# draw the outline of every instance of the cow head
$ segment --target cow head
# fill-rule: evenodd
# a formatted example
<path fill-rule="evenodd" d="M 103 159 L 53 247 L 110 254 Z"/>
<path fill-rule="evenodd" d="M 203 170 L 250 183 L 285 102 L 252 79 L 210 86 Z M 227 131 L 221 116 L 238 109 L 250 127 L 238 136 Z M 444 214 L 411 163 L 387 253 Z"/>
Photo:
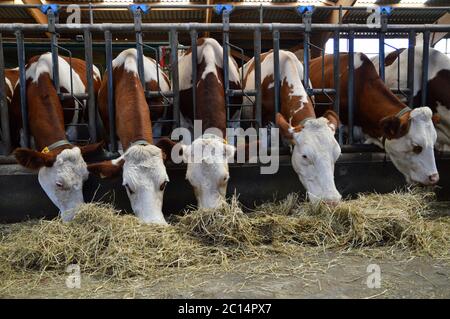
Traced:
<path fill-rule="evenodd" d="M 163 197 L 164 191 L 169 179 L 163 161 L 163 154 L 160 148 L 149 144 L 147 145 L 135 145 L 130 147 L 122 156 L 115 160 L 92 164 L 88 165 L 88 171 L 103 178 L 109 178 L 122 175 L 122 179 L 134 213 L 139 219 L 146 223 L 167 224 L 162 213 Z"/>
<path fill-rule="evenodd" d="M 79 148 L 80 147 L 76 147 L 65 149 L 58 154 L 52 152 L 44 153 L 22 148 L 17 149 L 14 153 L 17 160 L 21 165 L 31 169 L 38 170 L 38 179 L 41 186 L 47 195 L 60 211 L 62 220 L 66 222 L 72 220 L 74 216 L 76 207 L 84 202 L 82 190 L 83 183 L 88 177 L 88 173 L 87 166 L 82 156 L 96 150 L 101 146 L 101 143 Z"/>
<path fill-rule="evenodd" d="M 218 207 L 225 197 L 229 176 L 228 161 L 233 158 L 236 150 L 234 146 L 227 144 L 223 139 L 211 134 L 204 134 L 202 137 L 198 138 L 190 145 L 182 145 L 183 157 L 183 161 L 187 163 L 187 167 L 186 178 L 192 186 L 197 200 L 198 206 L 204 208 L 214 208 Z"/>
<path fill-rule="evenodd" d="M 282 135 L 290 140 L 294 145 L 292 156 L 292 165 L 300 180 L 306 189 L 308 197 L 311 202 L 323 201 L 330 204 L 335 204 L 340 201 L 341 195 L 337 190 L 334 181 L 334 165 L 341 153 L 340 147 L 334 137 L 334 134 L 338 124 L 338 117 L 333 111 L 327 111 L 322 118 L 308 120 L 304 125 L 299 125 L 293 128 L 279 112 L 277 115 L 276 122 L 280 129 Z"/>
<path fill-rule="evenodd" d="M 394 164 L 397 168 L 405 177 L 408 183 L 419 183 L 425 185 L 435 185 L 439 180 L 439 175 L 436 166 L 434 154 L 434 145 L 437 138 L 437 134 L 433 123 L 438 118 L 433 118 L 431 109 L 427 107 L 419 107 L 401 116 L 390 116 L 381 120 L 381 125 L 383 129 L 385 140 L 385 149 Z"/>

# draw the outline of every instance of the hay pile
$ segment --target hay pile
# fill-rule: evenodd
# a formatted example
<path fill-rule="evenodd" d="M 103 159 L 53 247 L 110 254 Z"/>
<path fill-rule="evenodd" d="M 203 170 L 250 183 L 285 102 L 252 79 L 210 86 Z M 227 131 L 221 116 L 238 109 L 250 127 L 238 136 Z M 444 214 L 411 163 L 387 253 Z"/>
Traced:
<path fill-rule="evenodd" d="M 292 254 L 292 247 L 307 246 L 322 247 L 346 250 L 352 248 L 383 245 L 419 253 L 425 253 L 449 261 L 450 243 L 450 225 L 449 218 L 432 219 L 428 217 L 431 195 L 426 193 L 410 192 L 402 193 L 361 195 L 356 199 L 343 202 L 333 209 L 323 205 L 300 203 L 297 195 L 290 195 L 282 202 L 265 204 L 245 215 L 235 197 L 227 204 L 216 210 L 197 210 L 180 217 L 170 226 L 143 225 L 132 215 L 121 215 L 109 205 L 85 204 L 80 207 L 76 217 L 71 223 L 64 224 L 57 220 L 28 223 L 14 226 L 4 233 L 0 242 L 0 276 L 6 276 L 9 271 L 53 271 L 64 272 L 68 264 L 79 264 L 84 273 L 120 279 L 139 276 L 146 278 L 153 277 L 168 269 L 187 268 L 198 270 L 213 266 L 227 266 L 230 260 L 279 253 Z"/>

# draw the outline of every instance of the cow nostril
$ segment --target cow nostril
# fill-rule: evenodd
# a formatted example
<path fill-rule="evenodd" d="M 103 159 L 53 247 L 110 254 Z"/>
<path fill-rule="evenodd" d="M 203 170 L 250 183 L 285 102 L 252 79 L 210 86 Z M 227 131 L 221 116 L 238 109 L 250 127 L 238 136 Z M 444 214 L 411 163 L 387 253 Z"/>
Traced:
<path fill-rule="evenodd" d="M 437 183 L 439 180 L 439 175 L 440 174 L 436 173 L 429 176 L 429 181 L 433 183 Z"/>

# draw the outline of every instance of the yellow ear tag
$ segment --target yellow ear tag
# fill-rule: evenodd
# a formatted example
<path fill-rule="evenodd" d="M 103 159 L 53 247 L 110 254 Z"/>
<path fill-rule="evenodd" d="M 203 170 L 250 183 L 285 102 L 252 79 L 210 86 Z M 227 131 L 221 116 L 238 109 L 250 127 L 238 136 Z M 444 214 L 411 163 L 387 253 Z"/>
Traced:
<path fill-rule="evenodd" d="M 223 143 L 225 144 L 229 144 L 228 143 L 226 139 L 223 139 Z"/>
<path fill-rule="evenodd" d="M 46 147 L 40 152 L 42 153 L 46 154 L 44 153 L 49 153 L 49 151 L 48 147 Z"/>

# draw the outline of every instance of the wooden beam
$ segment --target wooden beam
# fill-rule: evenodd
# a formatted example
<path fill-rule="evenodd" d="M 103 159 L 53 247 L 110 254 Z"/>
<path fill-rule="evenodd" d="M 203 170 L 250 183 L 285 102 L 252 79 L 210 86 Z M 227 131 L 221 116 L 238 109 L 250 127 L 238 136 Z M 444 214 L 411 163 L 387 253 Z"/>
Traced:
<path fill-rule="evenodd" d="M 212 16 L 213 14 L 212 9 L 206 9 L 205 23 L 210 24 L 212 21 Z M 214 2 L 214 0 L 207 0 L 206 5 L 212 5 Z M 204 37 L 209 37 L 210 34 L 209 31 L 205 31 L 204 33 Z"/>
<path fill-rule="evenodd" d="M 431 34 L 431 36 L 430 45 L 433 46 L 434 45 L 447 35 L 449 33 L 441 32 L 435 32 Z M 436 24 L 450 24 L 450 13 L 446 13 L 438 19 L 435 23 Z"/>
<path fill-rule="evenodd" d="M 42 24 L 48 24 L 48 19 L 47 15 L 41 12 L 40 9 L 32 8 L 27 8 L 27 12 L 32 16 L 37 23 Z M 42 5 L 43 3 L 39 0 L 23 0 L 21 1 L 25 4 L 34 5 Z M 46 31 L 46 36 L 50 38 L 51 34 L 47 32 Z"/>

